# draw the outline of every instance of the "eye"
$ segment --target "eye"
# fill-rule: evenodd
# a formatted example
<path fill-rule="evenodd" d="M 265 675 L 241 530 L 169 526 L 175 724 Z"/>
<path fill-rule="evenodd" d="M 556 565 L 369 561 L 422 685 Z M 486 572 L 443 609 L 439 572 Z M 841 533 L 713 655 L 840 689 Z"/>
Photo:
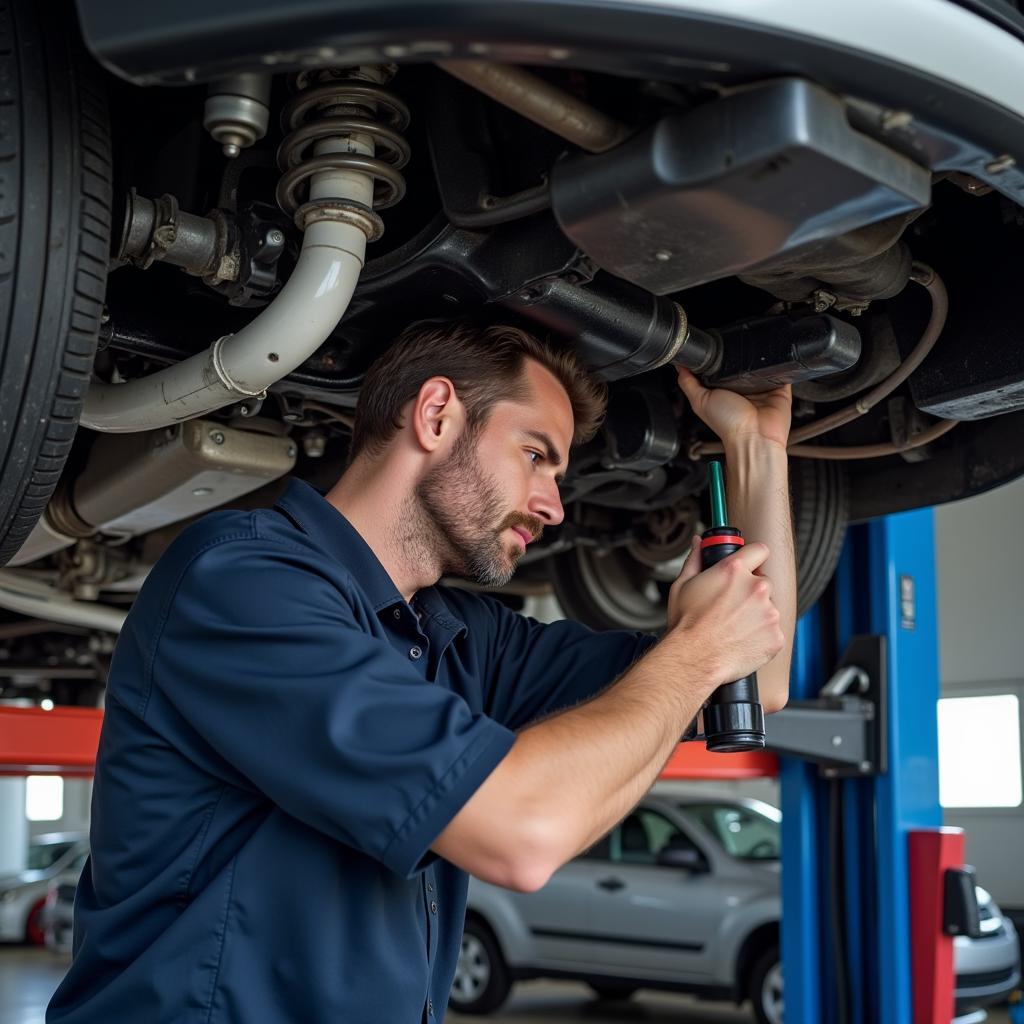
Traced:
<path fill-rule="evenodd" d="M 536 465 L 544 459 L 543 453 L 533 450 L 526 450 L 528 456 L 533 464 Z"/>

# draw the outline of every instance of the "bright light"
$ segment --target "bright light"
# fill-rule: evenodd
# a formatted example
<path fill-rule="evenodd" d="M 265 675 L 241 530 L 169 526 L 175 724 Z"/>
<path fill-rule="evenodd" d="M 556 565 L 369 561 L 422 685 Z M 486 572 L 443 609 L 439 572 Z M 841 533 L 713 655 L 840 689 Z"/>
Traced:
<path fill-rule="evenodd" d="M 40 701 L 40 707 L 45 710 L 49 711 L 54 709 L 54 703 L 50 698 L 45 698 Z"/>
<path fill-rule="evenodd" d="M 27 776 L 26 785 L 26 817 L 31 821 L 48 821 L 60 819 L 63 814 L 63 790 L 64 780 L 59 776 L 37 776 Z"/>
<path fill-rule="evenodd" d="M 1022 791 L 1019 700 L 1015 694 L 939 699 L 938 705 L 939 788 L 941 806 L 949 808 L 970 808 L 1019 807 L 1022 802 Z"/>

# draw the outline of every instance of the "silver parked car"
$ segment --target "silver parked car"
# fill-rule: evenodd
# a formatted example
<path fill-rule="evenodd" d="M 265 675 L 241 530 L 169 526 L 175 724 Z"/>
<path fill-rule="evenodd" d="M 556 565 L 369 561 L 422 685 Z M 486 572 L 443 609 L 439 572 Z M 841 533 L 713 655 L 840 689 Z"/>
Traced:
<path fill-rule="evenodd" d="M 50 951 L 63 956 L 70 955 L 72 951 L 74 902 L 79 879 L 89 856 L 88 848 L 82 850 L 68 867 L 50 881 L 45 899 L 42 917 L 45 945 Z"/>
<path fill-rule="evenodd" d="M 83 832 L 64 832 L 38 835 L 30 841 L 26 866 L 23 870 L 0 878 L 0 941 L 42 944 L 44 940 L 42 912 L 49 882 L 68 867 L 87 847 L 87 834 Z"/>
<path fill-rule="evenodd" d="M 488 1013 L 502 1004 L 515 980 L 542 976 L 584 979 L 601 997 L 626 998 L 639 988 L 670 989 L 739 1002 L 749 999 L 759 1024 L 781 1024 L 783 1017 L 782 974 L 779 955 L 780 889 L 780 811 L 758 800 L 675 790 L 650 794 L 607 837 L 558 871 L 540 892 L 519 893 L 471 879 L 462 951 L 450 999 L 452 1009 L 465 1013 Z M 984 938 L 955 940 L 957 1013 L 1005 999 L 1020 981 L 1017 932 L 985 890 L 977 888 Z"/>

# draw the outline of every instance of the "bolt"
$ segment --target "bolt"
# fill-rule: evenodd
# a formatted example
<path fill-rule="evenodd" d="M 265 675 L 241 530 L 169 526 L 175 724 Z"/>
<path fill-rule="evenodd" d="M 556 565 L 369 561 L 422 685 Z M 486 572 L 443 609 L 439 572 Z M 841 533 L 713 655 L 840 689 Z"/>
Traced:
<path fill-rule="evenodd" d="M 287 455 L 289 458 L 293 458 L 297 455 L 297 450 L 294 445 L 290 445 L 287 449 Z"/>
<path fill-rule="evenodd" d="M 280 229 L 274 228 L 267 233 L 267 242 L 275 246 L 283 244 L 285 237 L 283 232 Z"/>
<path fill-rule="evenodd" d="M 835 303 L 836 299 L 835 295 L 823 289 L 818 289 L 813 293 L 812 297 L 814 312 L 819 313 L 825 312 L 828 309 Z"/>
<path fill-rule="evenodd" d="M 1012 168 L 1016 165 L 1016 159 L 1008 154 L 1004 154 L 996 158 L 985 165 L 985 170 L 991 174 L 997 174 Z"/>
<path fill-rule="evenodd" d="M 213 493 L 213 489 L 208 487 L 200 487 L 193 489 L 192 494 L 198 497 L 207 496 Z"/>
<path fill-rule="evenodd" d="M 672 258 L 672 254 L 669 250 L 661 249 L 656 251 L 654 255 L 655 259 L 660 262 L 667 262 Z"/>
<path fill-rule="evenodd" d="M 834 735 L 831 740 L 833 747 L 838 747 L 842 745 L 842 737 L 839 735 Z"/>
<path fill-rule="evenodd" d="M 310 458 L 319 458 L 324 455 L 326 447 L 326 437 L 321 431 L 311 431 L 304 436 L 302 440 L 303 448 L 305 455 Z"/>
<path fill-rule="evenodd" d="M 213 442 L 218 445 L 224 444 L 225 436 L 223 432 L 216 430 L 210 432 L 210 437 Z"/>
<path fill-rule="evenodd" d="M 886 110 L 881 117 L 881 126 L 884 132 L 907 127 L 912 123 L 913 119 L 912 115 L 909 111 L 891 110 Z"/>
<path fill-rule="evenodd" d="M 872 769 L 871 761 L 864 761 L 860 762 L 859 766 L 859 770 L 863 773 L 870 773 Z"/>

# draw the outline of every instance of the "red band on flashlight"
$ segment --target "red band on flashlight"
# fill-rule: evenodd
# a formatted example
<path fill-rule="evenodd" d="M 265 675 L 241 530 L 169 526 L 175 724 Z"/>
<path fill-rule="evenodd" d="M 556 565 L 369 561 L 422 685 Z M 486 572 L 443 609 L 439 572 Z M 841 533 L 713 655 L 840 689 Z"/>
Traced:
<path fill-rule="evenodd" d="M 730 544 L 738 546 L 743 546 L 745 542 L 741 535 L 736 534 L 732 535 L 719 535 L 701 539 L 701 548 L 725 544 Z"/>

